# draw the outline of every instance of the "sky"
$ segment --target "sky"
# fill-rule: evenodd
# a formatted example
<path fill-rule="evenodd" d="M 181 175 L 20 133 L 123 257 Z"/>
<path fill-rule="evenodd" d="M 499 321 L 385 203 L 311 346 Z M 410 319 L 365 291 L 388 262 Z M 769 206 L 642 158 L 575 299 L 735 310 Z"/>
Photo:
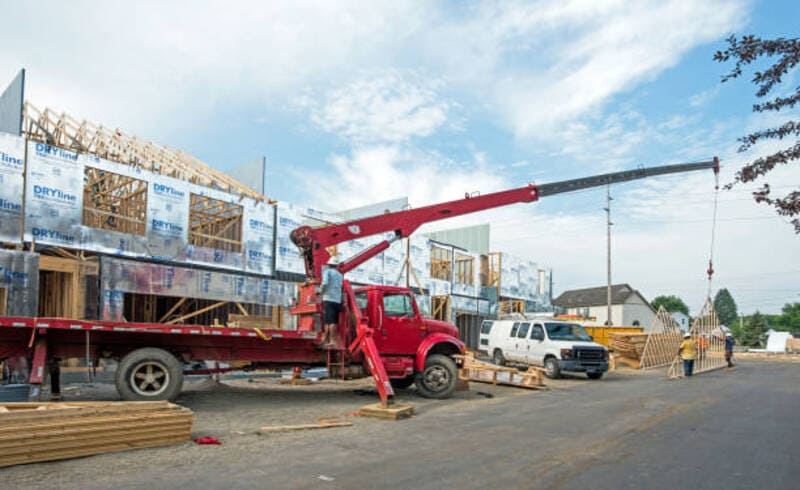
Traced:
<path fill-rule="evenodd" d="M 222 170 L 264 155 L 268 168 L 266 193 L 274 199 L 335 211 L 408 195 L 412 207 L 455 199 L 469 192 L 487 192 L 645 166 L 706 160 L 715 155 L 722 159 L 721 183 L 725 185 L 744 162 L 779 147 L 767 143 L 741 155 L 735 138 L 798 114 L 753 115 L 754 91 L 747 78 L 722 84 L 719 77 L 730 67 L 711 60 L 729 34 L 799 37 L 800 3 L 791 1 L 708 1 L 396 2 L 50 1 L 0 2 L 0 86 L 22 67 L 27 69 L 26 100 L 186 151 Z M 711 171 L 657 178 L 612 186 L 612 282 L 630 284 L 650 299 L 659 294 L 677 294 L 698 314 L 709 290 L 706 273 L 711 247 L 714 181 Z M 555 292 L 606 284 L 605 189 L 601 188 L 485 212 L 426 226 L 430 230 L 491 222 L 491 249 L 526 257 L 553 269 Z M 720 191 L 713 252 L 715 273 L 711 292 L 727 287 L 743 312 L 779 312 L 783 304 L 800 300 L 800 239 L 786 219 L 750 199 L 751 185 Z M 800 188 L 800 165 L 774 171 L 767 180 L 777 192 Z M 784 90 L 798 86 L 800 76 L 796 71 L 787 77 Z"/>

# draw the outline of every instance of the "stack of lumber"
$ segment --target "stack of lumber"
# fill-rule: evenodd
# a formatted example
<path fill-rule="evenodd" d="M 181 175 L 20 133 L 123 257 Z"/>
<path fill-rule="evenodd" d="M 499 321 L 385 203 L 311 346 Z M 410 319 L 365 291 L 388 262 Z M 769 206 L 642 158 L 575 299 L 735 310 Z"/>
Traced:
<path fill-rule="evenodd" d="M 541 389 L 545 388 L 543 381 L 543 369 L 536 367 L 529 367 L 527 371 L 522 372 L 515 368 L 499 366 L 478 360 L 468 353 L 466 356 L 452 356 L 458 359 L 463 359 L 463 364 L 459 371 L 459 377 L 463 380 L 495 384 L 499 384 L 532 389 Z"/>
<path fill-rule="evenodd" d="M 788 338 L 786 344 L 786 350 L 789 352 L 800 352 L 800 338 Z"/>
<path fill-rule="evenodd" d="M 641 361 L 645 348 L 649 334 L 645 333 L 624 333 L 614 332 L 609 334 L 609 348 L 614 354 L 615 363 L 624 364 L 637 369 L 641 367 Z"/>
<path fill-rule="evenodd" d="M 66 403 L 10 403 L 0 404 L 0 467 L 26 463 L 72 458 L 109 452 L 182 443 L 191 437 L 193 418 L 191 410 L 166 402 L 70 402 Z"/>

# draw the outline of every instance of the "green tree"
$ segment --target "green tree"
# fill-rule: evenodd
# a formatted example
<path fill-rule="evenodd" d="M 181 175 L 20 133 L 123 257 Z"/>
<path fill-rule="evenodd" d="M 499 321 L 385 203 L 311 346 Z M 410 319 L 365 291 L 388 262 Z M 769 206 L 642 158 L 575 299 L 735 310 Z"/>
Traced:
<path fill-rule="evenodd" d="M 744 324 L 738 340 L 743 346 L 752 347 L 761 347 L 768 327 L 765 319 L 759 311 L 756 311 Z"/>
<path fill-rule="evenodd" d="M 777 317 L 774 323 L 774 329 L 796 333 L 800 333 L 800 303 L 793 303 L 791 304 L 785 304 L 782 310 L 782 314 Z"/>
<path fill-rule="evenodd" d="M 669 313 L 681 312 L 687 315 L 689 314 L 689 309 L 682 299 L 675 295 L 660 295 L 653 299 L 651 303 L 654 309 L 658 310 L 662 305 Z"/>
<path fill-rule="evenodd" d="M 720 323 L 729 327 L 736 321 L 738 317 L 737 306 L 731 295 L 727 289 L 724 288 L 719 290 L 715 296 L 713 303 L 715 309 Z"/>
<path fill-rule="evenodd" d="M 732 36 L 727 39 L 727 48 L 714 54 L 713 60 L 724 63 L 733 60 L 734 65 L 730 72 L 722 77 L 722 82 L 741 77 L 744 68 L 755 62 L 764 63 L 764 70 L 756 66 L 751 82 L 757 86 L 756 97 L 762 101 L 753 105 L 753 111 L 758 113 L 771 112 L 785 114 L 786 119 L 780 125 L 754 132 L 739 139 L 741 145 L 738 152 L 745 152 L 759 142 L 771 141 L 787 145 L 767 156 L 757 158 L 748 163 L 738 171 L 733 182 L 726 185 L 729 190 L 734 184 L 753 182 L 760 179 L 777 167 L 796 163 L 800 158 L 800 119 L 790 119 L 798 113 L 793 110 L 800 101 L 800 85 L 793 89 L 789 87 L 781 88 L 781 83 L 785 80 L 792 84 L 791 72 L 800 64 L 800 38 L 761 39 L 751 35 L 739 37 Z M 791 218 L 796 232 L 800 234 L 800 189 L 793 190 L 782 197 L 772 194 L 769 183 L 765 183 L 753 193 L 755 201 L 774 207 L 779 215 Z M 766 99 L 774 89 L 779 94 L 771 99 Z"/>

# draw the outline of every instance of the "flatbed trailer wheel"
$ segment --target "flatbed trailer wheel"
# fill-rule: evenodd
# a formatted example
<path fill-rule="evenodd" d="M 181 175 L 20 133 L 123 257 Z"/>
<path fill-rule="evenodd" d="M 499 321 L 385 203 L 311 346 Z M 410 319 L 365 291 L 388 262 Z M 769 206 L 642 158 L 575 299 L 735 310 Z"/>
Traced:
<path fill-rule="evenodd" d="M 416 375 L 416 379 L 415 384 L 420 395 L 426 398 L 442 399 L 450 396 L 456 389 L 458 382 L 458 369 L 455 363 L 450 357 L 440 354 L 434 354 L 427 357 L 424 370 Z"/>
<path fill-rule="evenodd" d="M 180 394 L 183 383 L 183 372 L 181 364 L 170 352 L 157 348 L 140 348 L 129 353 L 119 362 L 115 378 L 116 387 L 121 397 L 126 400 L 136 401 L 155 400 L 173 400 Z"/>

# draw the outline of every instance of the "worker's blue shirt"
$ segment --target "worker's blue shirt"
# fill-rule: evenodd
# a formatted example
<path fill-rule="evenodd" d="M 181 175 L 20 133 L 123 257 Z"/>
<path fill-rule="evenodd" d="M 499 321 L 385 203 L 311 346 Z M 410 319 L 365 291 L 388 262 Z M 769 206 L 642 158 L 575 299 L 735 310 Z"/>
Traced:
<path fill-rule="evenodd" d="M 338 303 L 342 303 L 342 289 L 343 275 L 336 269 L 332 267 L 327 267 L 323 272 L 321 286 L 322 300 Z"/>
<path fill-rule="evenodd" d="M 725 340 L 725 350 L 730 351 L 732 351 L 735 344 L 735 339 L 732 337 L 726 337 Z"/>

